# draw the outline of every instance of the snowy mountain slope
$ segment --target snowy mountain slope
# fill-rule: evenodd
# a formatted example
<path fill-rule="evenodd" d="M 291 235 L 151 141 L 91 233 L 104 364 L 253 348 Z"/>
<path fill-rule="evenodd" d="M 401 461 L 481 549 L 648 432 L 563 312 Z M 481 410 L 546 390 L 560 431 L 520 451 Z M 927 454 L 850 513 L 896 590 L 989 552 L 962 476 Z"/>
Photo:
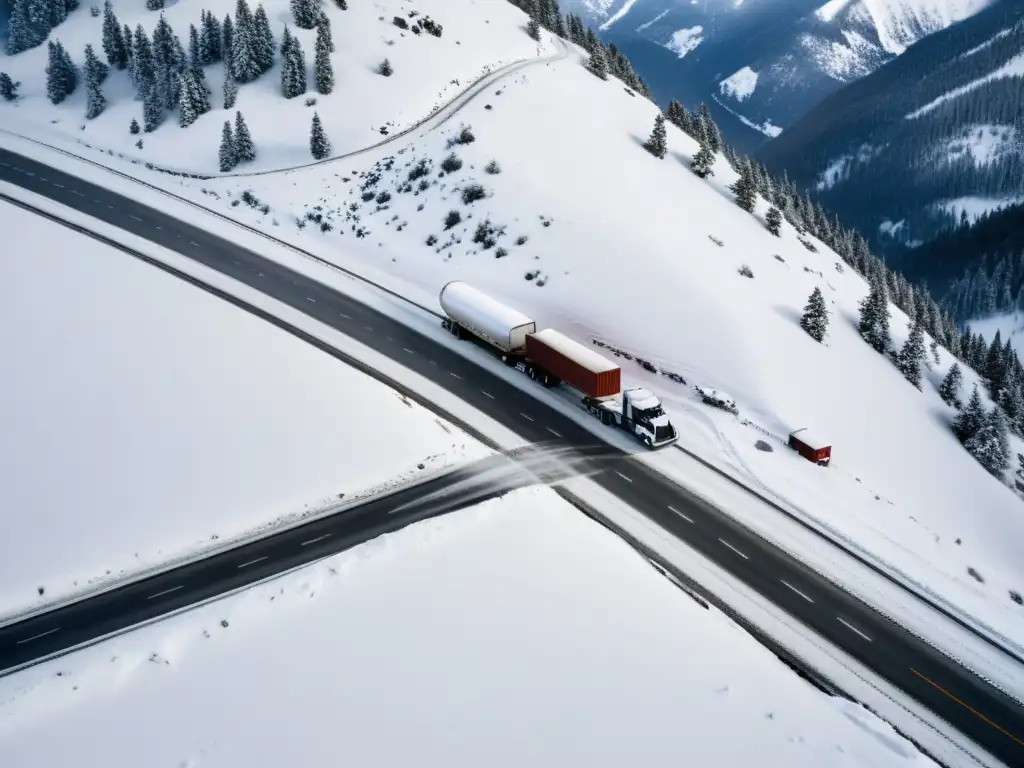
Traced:
<path fill-rule="evenodd" d="M 458 462 L 487 455 L 490 451 L 387 388 L 263 322 L 116 250 L 6 203 L 0 203 L 0 226 L 8 249 L 0 263 L 0 339 L 11 374 L 0 383 L 0 415 L 6 436 L 0 451 L 0 519 L 8 545 L 0 562 L 0 615 L 38 606 L 230 540 L 295 521 L 375 487 Z M 355 413 L 349 404 L 356 396 L 366 405 Z M 343 436 L 359 433 L 358 450 Z M 396 428 L 404 435 L 398 445 L 390 436 Z"/>
<path fill-rule="evenodd" d="M 83 86 L 58 106 L 49 102 L 43 73 L 48 59 L 45 44 L 14 56 L 0 55 L 0 70 L 22 83 L 16 103 L 0 103 L 3 123 L 13 113 L 24 123 L 56 126 L 86 143 L 170 168 L 215 170 L 224 120 L 233 120 L 236 109 L 242 112 L 255 141 L 267 148 L 272 146 L 280 168 L 309 162 L 310 121 L 318 113 L 335 155 L 369 146 L 419 121 L 464 91 L 474 80 L 514 62 L 536 58 L 542 51 L 528 36 L 508 36 L 496 47 L 488 42 L 487 31 L 491 24 L 502 26 L 519 23 L 519 11 L 503 1 L 483 3 L 472 14 L 457 13 L 444 0 L 421 0 L 413 6 L 400 0 L 350 3 L 345 11 L 328 2 L 321 5 L 330 22 L 335 50 L 331 57 L 335 83 L 331 94 L 317 93 L 313 65 L 316 31 L 297 28 L 286 0 L 262 0 L 278 48 L 286 25 L 306 52 L 307 93 L 289 100 L 280 96 L 282 56 L 278 53 L 272 68 L 251 83 L 240 86 L 234 109 L 222 110 L 223 63 L 217 62 L 203 67 L 214 109 L 188 127 L 193 149 L 185 156 L 179 150 L 177 115 L 169 112 L 165 124 L 152 133 L 131 134 L 128 128 L 133 117 L 143 123 L 143 104 L 134 98 L 129 72 L 113 70 L 102 86 L 108 105 L 96 119 L 85 120 L 86 96 Z M 187 48 L 190 23 L 199 26 L 204 5 L 179 1 L 159 13 L 146 10 L 143 4 L 120 1 L 111 4 L 119 21 L 133 29 L 140 23 L 150 35 L 162 14 Z M 60 40 L 80 67 L 86 43 L 102 55 L 102 17 L 91 17 L 84 6 L 50 34 L 52 39 Z M 400 29 L 392 22 L 397 17 L 410 20 L 427 17 L 442 25 L 442 37 Z M 226 13 L 234 14 L 235 2 L 207 3 L 221 20 Z M 384 78 L 374 70 L 387 57 L 396 74 Z M 261 158 L 237 170 L 262 170 Z"/>
<path fill-rule="evenodd" d="M 105 768 L 157 765 L 230 768 L 279 765 L 435 766 L 620 765 L 637 761 L 786 768 L 933 768 L 937 766 L 887 724 L 852 702 L 826 696 L 799 678 L 716 609 L 704 609 L 610 533 L 569 507 L 549 489 L 533 488 L 402 530 L 243 593 L 1 680 L 0 763 L 10 766 L 80 767 L 83 751 Z M 721 738 L 739 728 L 743 739 Z"/>
<path fill-rule="evenodd" d="M 739 119 L 721 119 L 727 140 L 746 152 L 792 124 L 828 94 L 865 75 L 895 57 L 917 40 L 969 17 L 991 4 L 992 0 L 850 0 L 774 2 L 755 0 L 744 2 L 677 2 L 673 0 L 640 0 L 634 3 L 569 3 L 567 7 L 589 16 L 601 36 L 625 51 L 662 105 L 674 97 L 692 109 L 701 101 L 721 100 L 715 118 L 731 109 Z M 747 69 L 758 74 L 758 92 L 739 100 L 721 86 L 735 73 Z M 654 47 L 680 54 L 675 58 L 666 56 Z"/>
<path fill-rule="evenodd" d="M 700 181 L 688 168 L 696 143 L 670 127 L 668 157 L 657 161 L 639 147 L 651 130 L 656 108 L 612 79 L 603 82 L 585 70 L 576 56 L 513 73 L 438 129 L 412 133 L 405 142 L 351 161 L 331 162 L 289 173 L 198 181 L 153 174 L 147 177 L 352 268 L 399 277 L 420 295 L 433 295 L 449 279 L 467 279 L 585 342 L 597 341 L 627 352 L 627 378 L 656 389 L 679 426 L 686 446 L 740 475 L 762 492 L 784 499 L 836 535 L 1008 636 L 1020 636 L 1021 610 L 1008 596 L 1024 579 L 1013 543 L 1024 534 L 1017 496 L 986 474 L 950 434 L 951 411 L 933 391 L 951 361 L 941 351 L 918 393 L 887 360 L 867 347 L 856 331 L 857 305 L 868 289 L 822 244 L 798 237 L 787 224 L 777 239 L 764 230 L 765 203 L 759 201 L 756 218 L 738 209 L 727 187 L 736 177 L 720 158 L 711 181 Z M 834 464 L 827 470 L 816 468 L 782 447 L 787 432 L 808 425 L 835 441 Z M 800 314 L 813 287 L 821 288 L 832 314 L 826 345 L 815 344 L 799 327 Z M 688 386 L 697 383 L 724 389 L 739 402 L 741 419 L 706 409 Z M 495 50 L 527 35 L 521 14 L 505 25 L 486 25 Z M 192 132 L 165 125 L 183 155 L 201 156 Z M 37 138 L 70 142 L 62 127 L 31 124 Z M 258 161 L 271 166 L 280 159 L 274 146 L 257 140 Z M 906 337 L 906 318 L 894 308 L 892 326 L 897 349 Z M 373 36 L 354 34 L 354 56 L 377 45 Z M 99 152 L 89 156 L 138 173 L 146 171 Z M 268 212 L 238 202 L 247 190 Z M 638 356 L 662 373 L 652 374 L 628 361 Z M 984 585 L 966 574 L 969 566 L 984 574 Z M 463 125 L 471 126 L 475 140 L 460 139 Z M 402 87 L 416 88 L 412 66 Z M 492 11 L 469 5 L 465 17 Z M 754 448 L 766 436 L 771 453 Z M 485 197 L 475 200 L 474 183 L 481 185 Z M 975 375 L 966 373 L 965 398 Z M 276 95 L 259 114 L 270 114 Z M 737 272 L 746 263 L 754 278 Z"/>
<path fill-rule="evenodd" d="M 835 93 L 784 135 L 765 145 L 758 154 L 772 169 L 785 169 L 796 183 L 814 188 L 824 204 L 870 236 L 898 264 L 920 262 L 905 246 L 915 247 L 956 225 L 963 216 L 970 221 L 983 212 L 1024 198 L 1021 183 L 1024 166 L 1024 136 L 1020 135 L 1024 106 L 1024 4 L 1001 1 L 955 27 L 929 37 L 874 74 Z M 951 277 L 949 270 L 929 274 L 926 266 L 918 263 L 914 277 L 927 278 L 940 295 Z M 952 277 L 960 277 L 968 264 L 966 260 L 952 269 Z"/>

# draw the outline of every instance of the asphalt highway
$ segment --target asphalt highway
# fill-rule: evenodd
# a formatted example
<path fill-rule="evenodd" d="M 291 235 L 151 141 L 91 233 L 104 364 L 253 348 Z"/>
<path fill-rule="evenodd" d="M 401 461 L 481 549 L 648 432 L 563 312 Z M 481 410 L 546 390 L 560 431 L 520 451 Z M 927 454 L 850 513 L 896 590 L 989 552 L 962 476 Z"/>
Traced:
<path fill-rule="evenodd" d="M 556 452 L 550 445 L 527 449 L 512 456 L 497 454 L 448 471 L 269 536 L 87 598 L 19 622 L 0 627 L 0 675 L 42 657 L 66 651 L 133 626 L 339 552 L 411 524 L 497 497 L 513 489 L 540 482 L 551 483 L 591 470 L 605 460 L 597 446 L 582 452 Z"/>
<path fill-rule="evenodd" d="M 615 458 L 592 477 L 594 481 L 743 581 L 835 645 L 910 695 L 1009 766 L 1024 766 L 1024 707 L 862 603 L 669 479 L 609 445 L 608 453 Z M 342 332 L 424 376 L 532 442 L 560 441 L 581 449 L 595 444 L 594 433 L 486 368 L 365 305 L 222 238 L 118 194 L 0 148 L 0 179 L 23 187 L 178 252 L 254 288 Z M 210 580 L 188 592 L 184 588 L 159 599 L 151 589 L 143 597 L 160 601 L 145 606 L 154 616 L 239 585 L 238 564 L 248 557 L 235 553 L 204 577 Z M 24 643 L 32 635 L 13 626 L 0 630 L 0 660 L 17 651 L 27 658 L 44 647 L 47 635 Z M 126 596 L 124 604 L 112 598 L 94 620 L 114 624 L 117 616 L 140 611 Z M 264 575 L 298 562 L 285 553 L 263 562 Z M 74 632 L 77 626 L 61 620 L 57 635 Z M 40 633 L 52 625 L 38 624 Z M 10 644 L 25 646 L 20 652 Z"/>

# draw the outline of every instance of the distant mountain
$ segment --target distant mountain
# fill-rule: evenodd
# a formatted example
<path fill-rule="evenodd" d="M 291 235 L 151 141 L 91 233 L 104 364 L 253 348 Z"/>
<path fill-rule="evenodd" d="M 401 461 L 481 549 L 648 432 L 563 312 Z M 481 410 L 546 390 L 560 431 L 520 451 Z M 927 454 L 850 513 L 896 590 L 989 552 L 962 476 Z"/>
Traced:
<path fill-rule="evenodd" d="M 995 0 L 831 0 L 823 4 L 821 0 L 562 0 L 562 8 L 582 16 L 608 42 L 613 43 L 627 55 L 661 104 L 675 98 L 692 108 L 702 101 L 709 103 L 727 138 L 737 149 L 748 152 L 790 126 L 827 95 L 866 75 L 903 52 L 911 44 L 985 8 Z"/>
<path fill-rule="evenodd" d="M 942 287 L 938 294 L 956 319 L 963 322 L 1005 313 L 1024 311 L 1024 202 L 983 215 L 977 221 L 939 237 L 927 244 L 908 253 L 903 262 L 904 273 L 910 279 Z"/>
<path fill-rule="evenodd" d="M 1024 4 L 1018 0 L 1002 0 L 960 24 L 927 37 L 872 74 L 831 95 L 785 133 L 762 147 L 756 155 L 772 170 L 786 170 L 796 185 L 814 189 L 824 205 L 864 233 L 897 267 L 911 260 L 919 277 L 934 279 L 926 264 L 908 255 L 909 250 L 999 207 L 1024 201 Z"/>

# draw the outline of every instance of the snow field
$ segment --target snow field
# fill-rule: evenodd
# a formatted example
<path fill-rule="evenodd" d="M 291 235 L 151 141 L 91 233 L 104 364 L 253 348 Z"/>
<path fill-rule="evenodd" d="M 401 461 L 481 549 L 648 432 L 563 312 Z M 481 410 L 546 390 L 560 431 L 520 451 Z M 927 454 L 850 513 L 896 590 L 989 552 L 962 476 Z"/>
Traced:
<path fill-rule="evenodd" d="M 737 71 L 720 83 L 720 93 L 741 102 L 752 95 L 756 88 L 758 80 L 758 73 L 747 66 Z"/>
<path fill-rule="evenodd" d="M 538 56 L 538 45 L 516 27 L 521 14 L 508 3 L 465 0 L 469 13 L 443 0 L 358 0 L 343 11 L 330 1 L 321 4 L 330 21 L 336 51 L 331 56 L 336 85 L 329 96 L 316 93 L 313 72 L 315 30 L 297 29 L 287 0 L 263 1 L 279 49 L 285 24 L 300 41 L 305 54 L 309 92 L 289 100 L 281 95 L 280 54 L 277 50 L 274 67 L 254 82 L 239 86 L 235 108 L 222 110 L 223 66 L 219 63 L 204 67 L 213 109 L 186 129 L 179 129 L 177 111 L 166 113 L 164 125 L 152 133 L 133 136 L 128 131 L 132 117 L 142 122 L 142 103 L 135 100 L 127 71 L 112 71 L 102 87 L 109 106 L 92 121 L 85 120 L 85 88 L 81 85 L 64 103 L 54 106 L 46 98 L 46 44 L 14 56 L 0 56 L 0 69 L 22 83 L 16 105 L 1 104 L 4 124 L 20 124 L 27 135 L 44 126 L 91 145 L 171 169 L 203 173 L 216 172 L 223 121 L 234 119 L 235 109 L 242 111 L 257 148 L 257 159 L 234 169 L 241 173 L 310 163 L 309 134 L 313 111 L 318 113 L 336 155 L 357 150 L 379 141 L 411 125 L 465 89 L 471 81 L 512 62 Z M 85 45 L 90 42 L 102 60 L 102 17 L 92 17 L 85 2 L 49 38 L 61 41 L 80 67 Z M 187 50 L 190 23 L 199 27 L 201 9 L 210 10 L 221 22 L 229 12 L 234 20 L 235 4 L 232 0 L 171 3 L 163 13 Z M 160 13 L 145 10 L 143 4 L 117 0 L 112 4 L 119 21 L 134 30 L 140 22 L 151 36 Z M 410 11 L 433 19 L 444 27 L 441 38 L 400 29 L 392 23 L 395 15 L 409 20 Z M 390 78 L 377 74 L 376 68 L 386 56 L 395 70 Z M 139 138 L 144 142 L 141 150 L 134 145 Z M 317 100 L 314 106 L 304 104 L 310 98 Z M 496 36 L 490 28 L 504 30 Z"/>
<path fill-rule="evenodd" d="M 796 676 L 729 620 L 698 605 L 613 536 L 566 505 L 548 489 L 532 488 L 392 534 L 224 600 L 0 680 L 0 762 L 6 765 L 78 766 L 82 752 L 109 768 L 162 762 L 194 768 L 317 764 L 325 759 L 366 765 L 425 764 L 475 765 L 570 764 L 620 765 L 624 759 L 655 759 L 721 765 L 922 767 L 936 765 L 859 706 L 826 697 Z"/>
<path fill-rule="evenodd" d="M 0 261 L 0 303 L 4 320 L 0 338 L 12 370 L 0 390 L 5 435 L 0 500 L 8 550 L 0 562 L 0 611 L 21 611 L 238 537 L 297 521 L 369 489 L 416 478 L 429 470 L 488 455 L 490 451 L 393 391 L 229 305 L 102 244 L 3 202 L 0 229 L 8 234 L 10 257 Z"/>
<path fill-rule="evenodd" d="M 990 477 L 958 444 L 946 426 L 954 413 L 933 392 L 950 361 L 946 355 L 927 375 L 923 394 L 904 381 L 892 364 L 869 348 L 856 333 L 857 305 L 867 286 L 822 244 L 804 237 L 818 252 L 808 251 L 788 225 L 778 240 L 762 226 L 767 204 L 759 200 L 756 218 L 739 210 L 727 188 L 736 176 L 720 158 L 710 183 L 697 179 L 687 167 L 696 143 L 669 127 L 669 156 L 660 162 L 640 150 L 655 116 L 654 106 L 626 93 L 618 81 L 601 82 L 570 59 L 512 76 L 487 99 L 477 99 L 439 132 L 413 137 L 404 148 L 392 148 L 361 175 L 332 164 L 242 184 L 228 180 L 200 183 L 225 199 L 247 188 L 288 218 L 319 214 L 335 228 L 326 234 L 309 225 L 287 237 L 349 268 L 387 272 L 434 294 L 448 280 L 461 278 L 584 343 L 597 338 L 696 383 L 730 392 L 740 404 L 741 415 L 780 439 L 797 427 L 809 427 L 834 439 L 833 467 L 815 468 L 778 444 L 771 455 L 753 449 L 761 433 L 699 407 L 689 389 L 627 363 L 627 379 L 656 390 L 681 426 L 682 442 L 733 467 L 919 585 L 939 585 L 931 589 L 1007 637 L 1020 636 L 1024 615 L 1007 594 L 1024 580 L 1014 544 L 1024 533 L 1018 498 Z M 814 342 L 797 326 L 801 310 L 814 286 L 820 287 L 833 314 L 824 346 Z M 464 205 L 461 190 L 474 182 L 483 185 L 487 198 Z M 906 318 L 892 307 L 893 343 L 903 344 Z M 448 147 L 461 124 L 471 125 L 476 142 Z M 471 243 L 481 223 L 488 221 L 495 248 Z M 460 169 L 439 177 L 441 161 L 452 151 L 463 161 Z M 430 171 L 402 193 L 410 172 L 426 157 Z M 461 223 L 445 232 L 444 220 L 451 209 L 460 211 Z M 967 563 L 984 573 L 986 584 L 977 584 L 966 572 Z M 551 124 L 574 139 L 566 143 L 551 140 Z M 246 222 L 266 227 L 266 217 L 247 213 Z M 370 192 L 392 195 L 385 202 L 361 199 Z M 737 274 L 744 263 L 753 270 L 753 280 Z M 495 175 L 484 170 L 493 159 L 502 169 Z"/>

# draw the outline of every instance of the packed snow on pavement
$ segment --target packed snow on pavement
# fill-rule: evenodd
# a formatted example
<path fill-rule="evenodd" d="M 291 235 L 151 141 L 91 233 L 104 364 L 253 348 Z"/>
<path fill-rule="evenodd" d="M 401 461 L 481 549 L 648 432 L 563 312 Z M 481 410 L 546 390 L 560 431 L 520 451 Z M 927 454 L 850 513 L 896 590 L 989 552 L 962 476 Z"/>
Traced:
<path fill-rule="evenodd" d="M 0 463 L 0 515 L 7 545 L 0 561 L 0 613 L 37 607 L 88 587 L 110 582 L 192 552 L 295 521 L 352 498 L 491 451 L 397 393 L 261 320 L 123 253 L 7 203 L 0 206 L 0 231 L 6 233 L 7 256 L 0 260 L 0 340 L 8 372 L 0 386 L 0 406 L 5 436 Z"/>
<path fill-rule="evenodd" d="M 391 534 L 232 596 L 0 680 L 0 765 L 79 766 L 83 754 L 108 768 L 164 765 L 229 768 L 333 763 L 368 765 L 613 765 L 646 760 L 684 764 L 807 767 L 930 768 L 936 764 L 860 705 L 826 696 L 801 679 L 723 615 L 700 606 L 609 532 L 565 504 L 550 489 L 534 487 Z"/>

